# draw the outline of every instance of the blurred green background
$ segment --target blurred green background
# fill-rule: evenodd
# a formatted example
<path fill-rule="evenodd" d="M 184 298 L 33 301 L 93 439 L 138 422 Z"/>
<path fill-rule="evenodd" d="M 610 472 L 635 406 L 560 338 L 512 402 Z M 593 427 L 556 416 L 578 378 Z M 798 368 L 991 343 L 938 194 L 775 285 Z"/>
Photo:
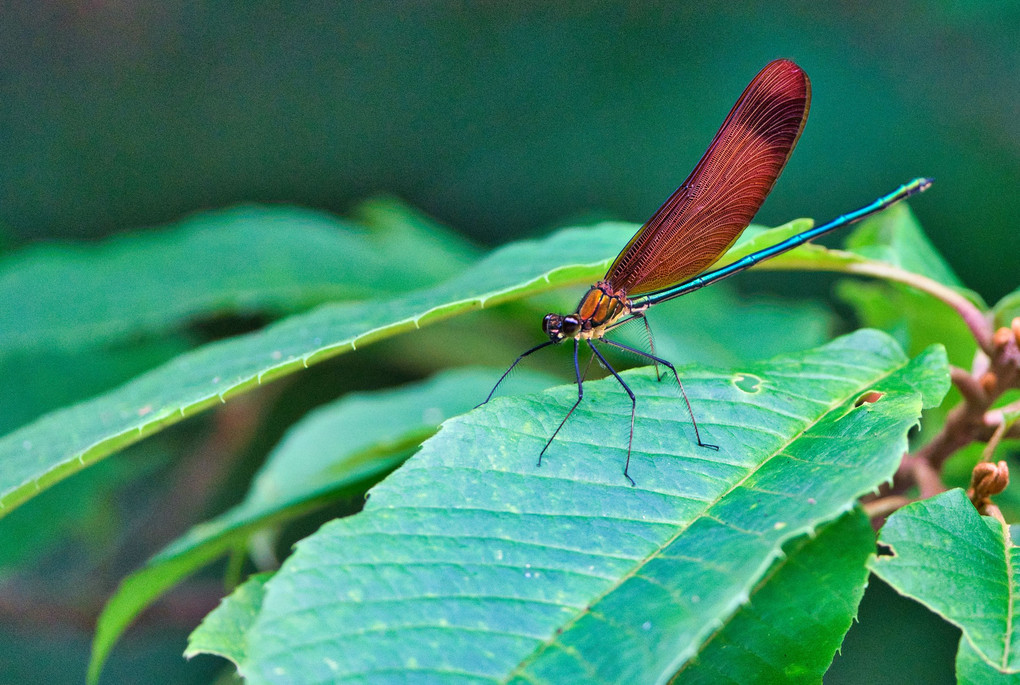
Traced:
<path fill-rule="evenodd" d="M 533 2 L 499 3 L 428 2 L 344 3 L 6 2 L 0 11 L 0 224 L 12 243 L 58 236 L 86 237 L 166 222 L 192 211 L 246 201 L 291 202 L 343 212 L 361 198 L 387 190 L 482 242 L 495 244 L 592 211 L 641 222 L 685 178 L 742 88 L 765 62 L 782 55 L 799 61 L 813 80 L 815 101 L 802 141 L 758 221 L 771 225 L 799 215 L 823 219 L 859 205 L 917 175 L 935 176 L 938 184 L 915 210 L 966 283 L 992 300 L 1012 288 L 1018 240 L 1013 220 L 1020 208 L 1020 54 L 1015 29 L 1020 23 L 1020 4 L 1010 1 L 854 3 L 779 2 L 756 5 L 730 1 L 689 3 Z"/>
<path fill-rule="evenodd" d="M 176 220 L 187 213 L 245 202 L 293 203 L 343 213 L 372 194 L 393 193 L 482 244 L 498 244 L 570 221 L 609 216 L 640 222 L 649 216 L 690 171 L 743 87 L 771 58 L 790 57 L 813 78 L 812 114 L 797 150 L 757 221 L 773 225 L 801 215 L 824 219 L 862 204 L 920 174 L 936 177 L 934 189 L 911 204 L 927 231 L 965 283 L 992 301 L 1015 288 L 1020 174 L 1020 2 L 875 3 L 741 2 L 663 3 L 553 2 L 219 3 L 95 2 L 4 2 L 0 11 L 0 250 L 47 239 L 88 239 Z M 9 585 L 0 590 L 0 625 L 19 618 L 0 645 L 0 682 L 81 682 L 97 606 L 61 597 L 37 597 L 38 588 L 60 587 L 76 572 L 57 567 L 29 592 Z M 930 683 L 950 677 L 957 633 L 881 585 L 862 605 L 863 624 L 898 626 L 898 634 L 852 631 L 829 682 L 900 682 L 903 672 Z M 139 672 L 158 682 L 206 682 L 222 665 L 209 658 L 186 663 L 179 658 L 184 636 L 210 606 L 190 600 L 186 593 L 148 615 L 115 652 L 104 682 L 137 682 Z M 120 534 L 110 529 L 83 528 L 84 559 L 67 559 L 101 598 L 158 547 L 134 546 L 114 564 L 105 557 Z M 365 369 L 377 368 L 373 350 L 322 370 L 315 388 L 307 378 L 287 392 L 309 404 L 328 389 L 369 387 Z M 114 458 L 82 474 L 124 470 L 126 482 L 147 468 L 145 461 Z M 157 493 L 158 478 L 131 489 L 138 503 Z M 165 464 L 175 462 L 182 448 L 143 442 L 144 451 L 166 450 Z M 132 529 L 168 527 L 161 510 Z M 207 580 L 203 600 L 221 593 L 216 568 Z M 196 440 L 182 428 L 165 437 L 171 443 Z M 279 435 L 267 435 L 253 451 L 259 459 Z M 537 340 L 537 321 L 519 347 Z M 103 507 L 80 504 L 94 520 Z M 880 612 L 908 615 L 890 624 Z"/>

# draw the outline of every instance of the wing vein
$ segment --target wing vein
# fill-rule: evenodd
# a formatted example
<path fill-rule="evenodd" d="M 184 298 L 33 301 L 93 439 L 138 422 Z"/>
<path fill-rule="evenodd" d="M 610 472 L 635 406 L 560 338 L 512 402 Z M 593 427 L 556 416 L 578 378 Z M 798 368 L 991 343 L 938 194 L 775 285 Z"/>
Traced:
<path fill-rule="evenodd" d="M 749 84 L 728 115 L 703 156 L 689 176 L 639 231 L 616 259 L 603 280 L 632 297 L 667 288 L 702 272 L 714 263 L 732 244 L 749 223 L 780 175 L 802 131 L 810 105 L 810 83 L 804 71 L 790 60 L 776 60 L 765 67 Z"/>

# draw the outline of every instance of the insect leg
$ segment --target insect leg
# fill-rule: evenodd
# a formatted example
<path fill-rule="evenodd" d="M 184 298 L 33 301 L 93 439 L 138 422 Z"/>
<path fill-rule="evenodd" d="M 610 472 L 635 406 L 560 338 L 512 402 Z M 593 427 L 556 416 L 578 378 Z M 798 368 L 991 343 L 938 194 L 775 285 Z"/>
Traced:
<path fill-rule="evenodd" d="M 535 352 L 555 343 L 551 340 L 542 343 L 526 351 L 520 355 L 516 359 L 502 375 L 494 386 L 485 400 L 477 406 L 481 406 L 487 403 L 493 396 L 499 386 L 516 366 L 519 363 L 526 357 Z"/>
<path fill-rule="evenodd" d="M 589 338 L 588 343 L 594 353 L 618 381 L 630 397 L 632 405 L 630 424 L 630 432 L 628 444 L 627 456 L 623 473 L 632 486 L 636 485 L 634 481 L 628 473 L 633 438 L 636 407 L 636 396 L 618 373 L 608 362 L 595 346 Z"/>
<path fill-rule="evenodd" d="M 578 340 L 574 338 L 574 350 L 573 355 L 575 370 L 575 374 L 578 390 L 578 398 L 552 434 L 541 451 L 538 459 L 537 466 L 541 466 L 542 457 L 558 433 L 580 403 L 583 398 L 583 378 L 580 371 L 578 357 Z M 587 374 L 588 368 L 587 366 L 584 374 Z"/>
<path fill-rule="evenodd" d="M 655 351 L 654 340 L 647 318 L 643 313 L 640 317 L 645 327 L 648 339 L 650 350 L 654 360 Z M 659 371 L 658 361 L 654 361 L 654 366 L 658 382 L 663 378 Z"/>
<path fill-rule="evenodd" d="M 718 446 L 705 443 L 701 440 L 696 420 L 691 405 L 675 368 L 672 363 L 662 358 L 621 343 L 603 338 L 605 343 L 647 358 L 655 362 L 660 363 L 670 369 L 674 376 L 677 382 L 684 400 L 694 428 L 697 442 L 699 446 L 714 450 L 719 450 Z"/>

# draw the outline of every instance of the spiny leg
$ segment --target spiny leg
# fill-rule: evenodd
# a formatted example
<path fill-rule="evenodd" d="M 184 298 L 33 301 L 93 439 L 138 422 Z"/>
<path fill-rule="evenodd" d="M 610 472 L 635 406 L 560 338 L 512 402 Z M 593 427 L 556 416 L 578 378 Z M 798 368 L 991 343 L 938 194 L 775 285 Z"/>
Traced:
<path fill-rule="evenodd" d="M 675 368 L 672 363 L 664 359 L 621 343 L 603 338 L 603 342 L 608 344 L 631 352 L 650 359 L 657 363 L 661 363 L 672 371 L 677 382 L 689 413 L 695 433 L 698 446 L 714 450 L 719 450 L 718 446 L 702 442 L 696 420 L 691 405 Z"/>
<path fill-rule="evenodd" d="M 573 355 L 575 370 L 575 374 L 578 390 L 578 398 L 552 434 L 541 451 L 538 459 L 537 466 L 541 466 L 542 457 L 560 430 L 580 403 L 583 398 L 583 379 L 580 371 L 578 357 L 578 341 L 574 338 L 574 351 Z M 589 363 L 586 367 L 585 373 L 586 375 L 591 362 L 589 359 Z"/>
<path fill-rule="evenodd" d="M 636 485 L 634 481 L 628 473 L 633 438 L 636 407 L 636 396 L 618 373 L 598 350 L 590 339 L 587 341 L 593 352 L 618 381 L 627 393 L 631 399 L 632 407 L 630 422 L 630 431 L 628 445 L 627 456 L 623 473 L 632 486 Z"/>
<path fill-rule="evenodd" d="M 643 313 L 640 317 L 645 326 L 648 342 L 653 360 L 655 354 L 654 339 L 647 318 Z M 654 360 L 654 366 L 657 378 L 657 381 L 661 381 L 662 377 L 659 371 L 658 362 Z"/>
<path fill-rule="evenodd" d="M 506 378 L 516 366 L 519 363 L 526 357 L 535 352 L 555 343 L 551 340 L 542 343 L 526 351 L 520 355 L 516 359 L 502 375 L 492 389 L 487 397 L 479 406 L 486 404 L 493 396 L 499 386 Z"/>
<path fill-rule="evenodd" d="M 631 315 L 612 324 L 605 330 L 608 332 L 616 329 L 635 320 L 640 319 L 644 325 L 646 332 L 648 344 L 652 354 L 638 353 L 642 356 L 652 359 L 656 372 L 657 380 L 661 381 L 662 376 L 658 367 L 658 358 L 655 351 L 654 340 L 647 318 L 643 312 L 639 312 Z M 616 346 L 623 348 L 626 346 L 620 345 Z M 608 342 L 604 336 L 602 339 Z M 626 347 L 629 351 L 632 348 Z"/>

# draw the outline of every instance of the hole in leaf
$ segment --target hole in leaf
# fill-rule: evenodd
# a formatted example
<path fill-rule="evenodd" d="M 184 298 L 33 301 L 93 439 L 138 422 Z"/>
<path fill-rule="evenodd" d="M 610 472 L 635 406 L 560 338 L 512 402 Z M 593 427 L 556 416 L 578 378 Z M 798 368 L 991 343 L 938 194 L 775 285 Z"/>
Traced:
<path fill-rule="evenodd" d="M 868 391 L 863 394 L 855 401 L 854 406 L 859 407 L 865 404 L 875 403 L 883 397 L 885 393 L 878 391 Z"/>
<path fill-rule="evenodd" d="M 892 548 L 892 547 L 881 543 L 877 543 L 876 550 L 878 556 L 896 556 L 896 554 Z"/>
<path fill-rule="evenodd" d="M 746 393 L 757 393 L 760 389 L 762 379 L 754 375 L 741 373 L 736 376 L 733 381 L 734 384 L 737 388 Z"/>

